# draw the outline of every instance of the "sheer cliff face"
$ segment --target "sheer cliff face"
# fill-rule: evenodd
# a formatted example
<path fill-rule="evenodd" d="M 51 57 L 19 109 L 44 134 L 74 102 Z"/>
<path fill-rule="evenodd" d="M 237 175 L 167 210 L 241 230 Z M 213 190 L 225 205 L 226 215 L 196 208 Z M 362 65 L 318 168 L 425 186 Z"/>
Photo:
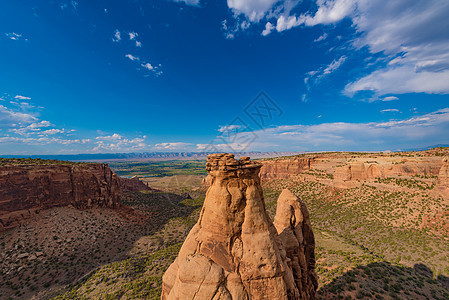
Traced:
<path fill-rule="evenodd" d="M 290 220 L 286 223 L 279 223 L 276 229 L 266 213 L 260 181 L 258 175 L 261 165 L 244 158 L 237 160 L 230 154 L 214 154 L 208 156 L 206 167 L 210 176 L 211 184 L 207 192 L 205 201 L 198 222 L 192 229 L 183 245 L 177 258 L 164 275 L 162 299 L 312 299 L 316 289 L 316 276 L 314 272 L 314 243 L 309 239 L 314 237 L 310 232 L 306 234 L 310 243 L 305 247 L 304 234 L 300 234 L 302 240 L 295 235 L 288 237 L 295 239 L 299 249 L 293 250 L 284 246 L 284 237 L 277 233 L 288 229 L 296 230 L 297 224 L 290 224 L 291 213 L 303 215 L 303 220 L 298 216 L 298 224 L 304 222 L 306 215 L 296 211 L 301 205 L 294 206 L 287 212 L 282 213 Z M 304 266 L 304 273 L 300 270 Z"/>
<path fill-rule="evenodd" d="M 119 204 L 119 180 L 116 174 L 105 164 L 81 164 L 79 165 L 9 165 L 0 167 L 0 202 L 0 230 L 15 226 L 22 220 L 43 209 L 54 207 L 71 205 L 77 208 L 104 207 L 116 208 Z"/>

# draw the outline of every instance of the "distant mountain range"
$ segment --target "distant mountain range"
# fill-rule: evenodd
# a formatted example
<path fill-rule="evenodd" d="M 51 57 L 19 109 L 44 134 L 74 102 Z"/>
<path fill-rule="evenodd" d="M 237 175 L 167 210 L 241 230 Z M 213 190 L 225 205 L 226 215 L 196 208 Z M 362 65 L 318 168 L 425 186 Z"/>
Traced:
<path fill-rule="evenodd" d="M 424 151 L 436 148 L 442 148 L 449 147 L 449 144 L 439 144 L 437 145 L 432 146 L 417 148 L 407 149 L 403 151 Z"/>
<path fill-rule="evenodd" d="M 1 155 L 0 157 L 9 158 L 32 158 L 51 159 L 71 161 L 81 161 L 100 162 L 117 161 L 121 160 L 125 161 L 152 160 L 205 160 L 210 153 L 198 152 L 146 152 L 142 153 L 116 153 L 94 154 L 55 155 L 33 155 L 29 156 L 19 155 Z M 269 158 L 274 157 L 296 155 L 305 152 L 243 152 L 236 154 L 236 157 L 248 156 L 254 159 L 261 158 Z"/>

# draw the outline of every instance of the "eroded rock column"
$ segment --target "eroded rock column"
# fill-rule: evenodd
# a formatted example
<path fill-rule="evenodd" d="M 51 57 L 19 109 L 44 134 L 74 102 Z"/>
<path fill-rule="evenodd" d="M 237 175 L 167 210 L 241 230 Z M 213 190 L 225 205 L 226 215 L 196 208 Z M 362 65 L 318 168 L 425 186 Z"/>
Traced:
<path fill-rule="evenodd" d="M 293 203 L 295 199 L 290 197 L 286 205 L 282 199 L 282 207 L 288 205 L 292 206 L 295 222 L 291 224 L 292 216 L 281 208 L 276 229 L 267 214 L 258 174 L 262 165 L 245 158 L 236 161 L 233 154 L 213 154 L 208 156 L 206 168 L 210 176 L 211 184 L 206 194 L 206 198 L 198 221 L 187 237 L 176 259 L 163 276 L 163 284 L 162 299 L 309 299 L 314 297 L 316 286 L 316 276 L 314 272 L 314 243 L 308 215 L 299 202 Z M 293 230 L 296 242 L 293 246 L 285 236 L 284 231 Z M 288 219 L 285 224 L 284 217 Z"/>

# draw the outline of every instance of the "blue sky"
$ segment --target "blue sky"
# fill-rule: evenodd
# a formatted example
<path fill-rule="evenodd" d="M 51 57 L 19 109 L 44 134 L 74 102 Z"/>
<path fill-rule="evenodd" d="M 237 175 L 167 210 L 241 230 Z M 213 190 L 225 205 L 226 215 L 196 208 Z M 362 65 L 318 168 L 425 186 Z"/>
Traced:
<path fill-rule="evenodd" d="M 0 154 L 49 154 L 166 151 L 306 151 L 329 150 L 395 150 L 449 143 L 449 2 L 445 0 L 388 1 L 372 0 L 235 0 L 221 1 L 187 0 L 171 1 L 167 0 L 99 1 L 79 0 L 25 1 L 5 0 L 0 2 Z"/>

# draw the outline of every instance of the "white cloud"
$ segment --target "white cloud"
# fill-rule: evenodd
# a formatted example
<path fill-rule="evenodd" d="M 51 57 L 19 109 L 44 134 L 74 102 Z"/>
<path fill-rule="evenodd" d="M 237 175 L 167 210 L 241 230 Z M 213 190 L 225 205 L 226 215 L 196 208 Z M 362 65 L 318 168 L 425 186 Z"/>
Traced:
<path fill-rule="evenodd" d="M 267 22 L 265 28 L 262 32 L 261 34 L 264 36 L 265 36 L 271 33 L 274 28 L 275 28 L 273 24 L 269 22 Z"/>
<path fill-rule="evenodd" d="M 347 57 L 346 56 L 342 56 L 337 60 L 332 61 L 332 63 L 327 66 L 323 71 L 323 76 L 326 75 L 330 74 L 336 70 L 346 61 Z"/>
<path fill-rule="evenodd" d="M 320 81 L 320 80 L 334 72 L 341 67 L 342 64 L 346 61 L 347 57 L 343 55 L 337 59 L 335 59 L 328 65 L 324 67 L 324 66 L 316 70 L 311 71 L 307 72 L 306 76 L 304 79 L 305 85 L 309 88 L 311 83 L 316 83 Z M 304 98 L 306 97 L 304 94 Z"/>
<path fill-rule="evenodd" d="M 352 18 L 355 27 L 361 36 L 354 40 L 354 45 L 358 47 L 367 46 L 372 53 L 382 52 L 390 57 L 390 61 L 386 67 L 379 69 L 348 85 L 345 89 L 345 93 L 350 95 L 363 90 L 370 90 L 379 95 L 394 93 L 398 94 L 416 92 L 445 94 L 449 93 L 449 51 L 449 31 L 445 28 L 449 28 L 449 2 L 436 0 L 414 1 L 401 0 L 388 2 L 378 1 L 359 0 Z"/>
<path fill-rule="evenodd" d="M 409 93 L 422 93 L 445 94 L 449 93 L 449 43 L 449 1 L 435 0 L 419 0 L 415 1 L 405 0 L 386 1 L 376 0 L 315 0 L 316 8 L 298 15 L 291 13 L 300 1 L 288 0 L 228 0 L 228 6 L 234 13 L 234 17 L 237 23 L 242 22 L 241 16 L 253 23 L 266 21 L 262 35 L 266 36 L 273 31 L 273 20 L 276 20 L 276 31 L 288 30 L 301 25 L 310 26 L 335 24 L 346 18 L 350 19 L 356 32 L 351 44 L 357 49 L 365 47 L 372 53 L 381 53 L 386 57 L 387 65 L 383 64 L 369 74 L 347 85 L 344 94 L 351 96 L 358 92 L 367 90 L 372 91 L 378 96 L 394 93 L 398 94 Z M 232 39 L 239 31 L 231 31 L 226 35 Z M 328 36 L 324 35 L 315 41 L 323 40 Z"/>
<path fill-rule="evenodd" d="M 248 134 L 256 135 L 257 139 L 244 150 L 272 151 L 279 150 L 301 151 L 308 150 L 314 151 L 327 150 L 370 150 L 403 149 L 449 143 L 449 138 L 447 134 L 449 130 L 449 107 L 435 112 L 416 117 L 403 120 L 393 120 L 386 122 L 349 123 L 343 122 L 325 123 L 313 125 L 288 125 L 256 131 Z"/>
<path fill-rule="evenodd" d="M 153 148 L 155 150 L 160 150 L 179 151 L 185 151 L 192 148 L 193 144 L 189 143 L 181 142 L 171 142 L 167 143 L 163 143 L 155 144 Z"/>
<path fill-rule="evenodd" d="M 386 109 L 379 111 L 383 113 L 384 112 L 399 112 L 399 110 L 397 109 Z"/>
<path fill-rule="evenodd" d="M 131 55 L 132 54 L 127 54 L 124 56 L 128 58 L 132 61 L 136 61 L 135 60 L 139 61 L 140 60 L 139 57 Z"/>
<path fill-rule="evenodd" d="M 279 0 L 227 0 L 228 7 L 233 11 L 235 15 L 243 14 L 252 22 L 257 22 L 265 16 L 266 14 L 273 6 Z"/>
<path fill-rule="evenodd" d="M 21 100 L 29 100 L 32 98 L 19 95 L 17 95 L 13 98 Z"/>
<path fill-rule="evenodd" d="M 121 41 L 122 37 L 121 39 L 121 34 L 119 30 L 117 29 L 116 28 L 114 35 L 112 39 L 113 42 L 117 42 Z"/>
<path fill-rule="evenodd" d="M 132 40 L 136 39 L 138 37 L 138 33 L 134 32 L 129 32 L 129 39 Z"/>
<path fill-rule="evenodd" d="M 27 41 L 27 39 L 25 38 L 23 38 L 22 34 L 14 33 L 16 32 L 12 32 L 10 33 L 5 33 L 5 34 L 9 39 L 14 40 L 23 40 Z"/>
<path fill-rule="evenodd" d="M 325 40 L 328 36 L 327 32 L 326 34 L 325 32 L 324 34 L 320 36 L 316 39 L 315 38 L 314 42 L 319 42 Z"/>
<path fill-rule="evenodd" d="M 142 47 L 142 43 L 139 41 L 135 41 L 136 47 Z"/>
<path fill-rule="evenodd" d="M 172 0 L 175 2 L 182 2 L 188 5 L 193 6 L 199 6 L 200 0 Z"/>
<path fill-rule="evenodd" d="M 283 15 L 281 15 L 278 19 L 277 21 L 276 30 L 279 32 L 286 30 L 288 30 L 294 27 L 298 26 L 303 23 L 303 19 L 298 18 L 295 16 L 290 16 L 286 17 Z"/>
<path fill-rule="evenodd" d="M 330 24 L 338 22 L 352 13 L 356 5 L 357 0 L 317 0 L 318 8 L 316 12 L 313 16 L 309 15 L 303 15 L 305 25 L 309 26 L 313 26 L 319 24 Z"/>
<path fill-rule="evenodd" d="M 400 98 L 393 96 L 388 96 L 382 99 L 381 100 L 381 101 L 385 101 L 385 102 L 398 100 Z"/>
<path fill-rule="evenodd" d="M 154 69 L 154 67 L 149 63 L 144 63 L 142 64 L 141 65 L 141 66 L 148 70 L 150 70 L 150 71 Z"/>
<path fill-rule="evenodd" d="M 418 93 L 441 94 L 445 94 L 449 93 L 449 70 L 442 72 L 415 72 L 413 65 L 409 64 L 405 66 L 394 68 L 386 68 L 378 70 L 346 86 L 344 92 L 349 96 L 354 95 L 357 91 L 368 90 L 374 91 L 379 95 L 390 94 Z"/>
<path fill-rule="evenodd" d="M 220 126 L 218 130 L 218 131 L 222 133 L 226 133 L 230 132 L 235 131 L 242 127 L 243 126 L 237 125 L 227 125 L 225 126 Z"/>
<path fill-rule="evenodd" d="M 29 124 L 37 120 L 37 118 L 30 114 L 17 111 L 2 105 L 0 105 L 0 128 L 11 128 Z"/>
<path fill-rule="evenodd" d="M 82 144 L 86 144 L 90 142 L 90 139 L 69 139 L 53 138 L 55 137 L 50 138 L 46 137 L 32 138 L 26 137 L 28 138 L 20 137 L 2 136 L 4 137 L 0 137 L 0 143 L 14 143 L 32 145 L 40 145 L 59 144 L 63 145 Z"/>
<path fill-rule="evenodd" d="M 144 143 L 146 136 L 141 137 L 137 137 L 133 139 L 128 139 L 119 134 L 115 133 L 113 135 L 107 136 L 99 136 L 95 138 L 96 142 L 95 141 L 96 146 L 91 150 L 95 152 L 104 151 L 113 151 L 117 152 L 124 151 L 135 151 L 144 149 L 148 145 Z"/>

